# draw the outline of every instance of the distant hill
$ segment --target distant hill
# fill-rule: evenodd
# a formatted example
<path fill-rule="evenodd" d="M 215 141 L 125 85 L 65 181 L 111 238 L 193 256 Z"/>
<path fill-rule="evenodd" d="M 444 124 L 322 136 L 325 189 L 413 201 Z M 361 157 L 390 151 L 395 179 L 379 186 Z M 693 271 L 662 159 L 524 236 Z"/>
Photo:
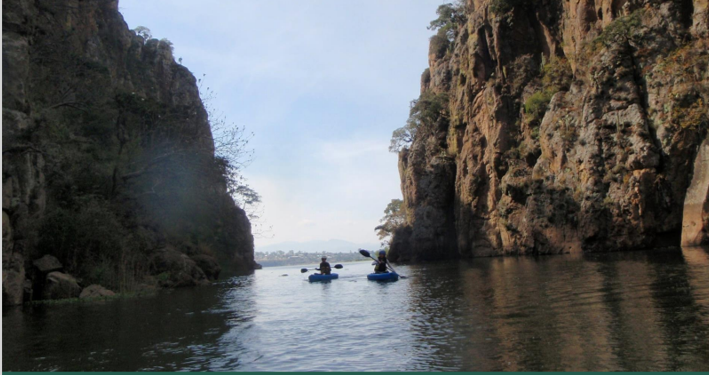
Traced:
<path fill-rule="evenodd" d="M 291 241 L 256 247 L 256 251 L 261 252 L 273 252 L 282 251 L 286 252 L 292 250 L 296 252 L 300 251 L 305 252 L 332 252 L 332 253 L 357 251 L 360 248 L 371 250 L 375 250 L 380 249 L 380 245 L 376 243 L 355 243 L 343 240 L 333 239 L 328 240 L 319 240 L 303 242 L 299 242 Z"/>

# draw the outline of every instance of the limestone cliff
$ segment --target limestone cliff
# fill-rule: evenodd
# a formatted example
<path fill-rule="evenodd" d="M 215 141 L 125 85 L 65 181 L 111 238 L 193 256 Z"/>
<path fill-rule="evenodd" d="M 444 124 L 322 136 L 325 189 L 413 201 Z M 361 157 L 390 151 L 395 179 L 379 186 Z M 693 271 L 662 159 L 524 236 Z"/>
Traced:
<path fill-rule="evenodd" d="M 66 271 L 85 284 L 98 283 L 123 290 L 134 289 L 142 283 L 163 283 L 167 285 L 195 285 L 219 270 L 201 270 L 197 265 L 213 265 L 216 257 L 226 266 L 246 271 L 254 269 L 252 228 L 245 214 L 228 194 L 224 160 L 217 158 L 206 111 L 200 99 L 196 78 L 173 58 L 169 40 L 144 39 L 129 29 L 118 11 L 118 1 L 102 0 L 8 0 L 3 3 L 3 302 L 10 304 L 22 302 L 23 286 L 26 297 L 44 276 L 30 263 L 48 253 L 59 259 Z M 192 257 L 178 261 L 187 271 L 165 268 L 170 259 L 182 259 L 180 253 Z"/>
<path fill-rule="evenodd" d="M 399 165 L 408 224 L 397 231 L 392 241 L 391 258 L 402 261 L 515 254 L 551 254 L 588 251 L 614 251 L 680 244 L 684 225 L 684 244 L 708 243 L 707 130 L 709 126 L 709 11 L 706 0 L 539 0 L 470 0 L 453 10 L 459 14 L 446 20 L 450 30 L 432 37 L 428 68 L 422 77 L 420 104 L 432 96 L 445 98 L 446 106 L 432 120 L 420 122 L 410 146 L 399 152 Z"/>

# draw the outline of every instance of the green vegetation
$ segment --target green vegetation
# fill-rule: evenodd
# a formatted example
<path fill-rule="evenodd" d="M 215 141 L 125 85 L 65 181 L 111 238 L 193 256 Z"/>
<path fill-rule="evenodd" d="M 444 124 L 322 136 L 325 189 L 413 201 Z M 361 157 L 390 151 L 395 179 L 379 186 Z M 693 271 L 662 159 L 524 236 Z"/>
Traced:
<path fill-rule="evenodd" d="M 437 94 L 431 91 L 426 91 L 418 99 L 411 102 L 410 109 L 410 115 L 405 126 L 394 131 L 392 137 L 389 149 L 390 152 L 398 152 L 407 147 L 415 138 L 418 132 L 425 130 L 432 130 L 439 121 L 448 121 L 448 97 L 446 93 L 441 93 Z"/>
<path fill-rule="evenodd" d="M 629 15 L 618 18 L 605 27 L 600 35 L 595 38 L 592 44 L 592 50 L 596 50 L 601 46 L 607 47 L 614 43 L 621 42 L 625 43 L 632 37 L 632 33 L 642 25 L 642 18 L 644 13 L 644 9 L 638 9 Z"/>
<path fill-rule="evenodd" d="M 541 78 L 542 88 L 531 95 L 525 102 L 524 106 L 527 119 L 530 123 L 539 123 L 546 112 L 548 104 L 555 93 L 559 91 L 568 89 L 572 78 L 571 68 L 566 59 L 559 57 L 552 57 L 549 62 L 543 65 L 541 71 Z"/>
<path fill-rule="evenodd" d="M 382 244 L 385 244 L 389 241 L 385 240 L 390 237 L 394 232 L 397 229 L 404 225 L 406 221 L 406 217 L 405 208 L 401 199 L 392 199 L 384 211 L 385 215 L 380 221 L 381 225 L 375 227 L 379 239 L 383 241 Z"/>
<path fill-rule="evenodd" d="M 558 92 L 555 87 L 549 87 L 551 88 L 546 88 L 541 91 L 538 91 L 531 95 L 525 102 L 525 112 L 530 120 L 541 120 L 554 93 Z"/>
<path fill-rule="evenodd" d="M 511 11 L 516 7 L 521 4 L 523 0 L 492 0 L 490 4 L 490 12 L 500 15 L 507 13 Z"/>
<path fill-rule="evenodd" d="M 439 6 L 437 10 L 438 18 L 432 21 L 428 27 L 429 30 L 438 30 L 437 33 L 430 38 L 429 51 L 429 55 L 434 55 L 439 59 L 444 57 L 446 53 L 450 50 L 457 35 L 457 31 L 460 25 L 464 23 L 466 19 L 463 3 L 447 3 Z"/>
<path fill-rule="evenodd" d="M 464 23 L 466 19 L 464 8 L 464 4 L 461 2 L 455 3 L 457 4 L 449 3 L 440 5 L 437 9 L 438 18 L 430 22 L 428 29 L 431 30 L 439 30 L 437 35 L 447 40 L 452 42 L 455 38 L 458 26 Z"/>

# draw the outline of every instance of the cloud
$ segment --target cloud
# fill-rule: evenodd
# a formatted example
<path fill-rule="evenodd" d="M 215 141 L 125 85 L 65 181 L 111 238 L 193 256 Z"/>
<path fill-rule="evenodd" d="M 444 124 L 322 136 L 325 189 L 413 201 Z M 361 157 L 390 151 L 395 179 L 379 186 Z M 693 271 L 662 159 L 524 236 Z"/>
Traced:
<path fill-rule="evenodd" d="M 399 0 L 377 1 L 281 0 L 244 2 L 169 0 L 121 0 L 120 9 L 130 27 L 148 26 L 157 38 L 167 37 L 173 42 L 176 56 L 198 77 L 207 74 L 205 82 L 218 96 L 209 104 L 225 114 L 228 123 L 237 123 L 256 133 L 251 143 L 256 152 L 256 159 L 244 172 L 251 186 L 263 196 L 263 225 L 273 227 L 274 238 L 256 238 L 257 247 L 276 242 L 337 238 L 354 242 L 378 242 L 373 227 L 377 225 L 388 202 L 401 196 L 396 155 L 388 152 L 388 142 L 393 130 L 403 125 L 408 115 L 409 102 L 419 95 L 420 74 L 427 67 L 428 39 L 432 33 L 426 28 L 441 0 Z"/>

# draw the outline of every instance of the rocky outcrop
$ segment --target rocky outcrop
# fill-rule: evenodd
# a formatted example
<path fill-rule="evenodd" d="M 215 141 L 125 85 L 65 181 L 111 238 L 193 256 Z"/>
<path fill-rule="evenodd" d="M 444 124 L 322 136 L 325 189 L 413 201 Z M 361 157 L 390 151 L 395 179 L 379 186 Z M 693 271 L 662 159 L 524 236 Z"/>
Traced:
<path fill-rule="evenodd" d="M 89 298 L 96 298 L 116 296 L 114 292 L 103 287 L 99 285 L 93 284 L 95 285 L 90 285 L 82 290 L 79 296 L 80 299 Z"/>
<path fill-rule="evenodd" d="M 422 122 L 410 147 L 399 154 L 400 174 L 408 224 L 393 236 L 390 258 L 407 261 L 456 257 L 628 250 L 680 244 L 684 206 L 690 184 L 697 187 L 695 207 L 706 207 L 706 192 L 698 181 L 703 178 L 702 164 L 695 161 L 699 145 L 705 140 L 709 123 L 709 59 L 706 23 L 708 13 L 705 1 L 625 1 L 549 0 L 535 2 L 470 0 L 461 11 L 464 16 L 450 21 L 455 31 L 451 42 L 445 43 L 439 36 L 432 39 L 429 67 L 422 78 L 422 98 L 431 93 L 447 95 L 447 107 L 437 115 L 436 121 Z M 699 208 L 692 221 L 703 228 L 702 212 Z"/>
<path fill-rule="evenodd" d="M 709 244 L 709 138 L 708 136 L 700 146 L 694 164 L 694 173 L 688 190 L 685 198 L 683 216 L 682 246 L 696 246 Z"/>
<path fill-rule="evenodd" d="M 207 278 L 208 279 L 213 281 L 218 279 L 221 272 L 221 268 L 215 257 L 209 255 L 203 254 L 199 254 L 190 257 L 195 263 L 204 273 Z"/>
<path fill-rule="evenodd" d="M 64 267 L 62 265 L 56 257 L 50 255 L 46 255 L 32 262 L 38 271 L 44 274 L 60 270 Z"/>
<path fill-rule="evenodd" d="M 73 298 L 78 298 L 82 290 L 77 281 L 73 276 L 59 272 L 52 272 L 47 275 L 42 294 L 42 298 L 46 300 L 51 300 Z"/>
<path fill-rule="evenodd" d="M 57 258 L 67 272 L 82 278 L 114 288 L 144 283 L 150 257 L 156 250 L 169 244 L 179 248 L 186 243 L 207 247 L 222 262 L 243 272 L 253 271 L 253 238 L 249 221 L 227 192 L 223 161 L 215 157 L 214 144 L 206 111 L 200 98 L 196 80 L 189 70 L 174 60 L 170 41 L 144 38 L 129 30 L 118 10 L 118 1 L 49 1 L 12 0 L 3 2 L 3 146 L 3 254 L 17 253 L 26 259 L 36 259 L 48 253 Z"/>
<path fill-rule="evenodd" d="M 3 306 L 10 306 L 20 304 L 22 303 L 25 291 L 25 271 L 23 263 L 23 259 L 18 253 L 11 253 L 3 253 L 2 262 L 2 302 Z"/>
<path fill-rule="evenodd" d="M 180 287 L 202 285 L 208 282 L 207 277 L 202 269 L 188 256 L 172 248 L 164 248 L 152 257 L 150 264 L 151 273 L 156 277 L 160 285 L 164 287 Z"/>

